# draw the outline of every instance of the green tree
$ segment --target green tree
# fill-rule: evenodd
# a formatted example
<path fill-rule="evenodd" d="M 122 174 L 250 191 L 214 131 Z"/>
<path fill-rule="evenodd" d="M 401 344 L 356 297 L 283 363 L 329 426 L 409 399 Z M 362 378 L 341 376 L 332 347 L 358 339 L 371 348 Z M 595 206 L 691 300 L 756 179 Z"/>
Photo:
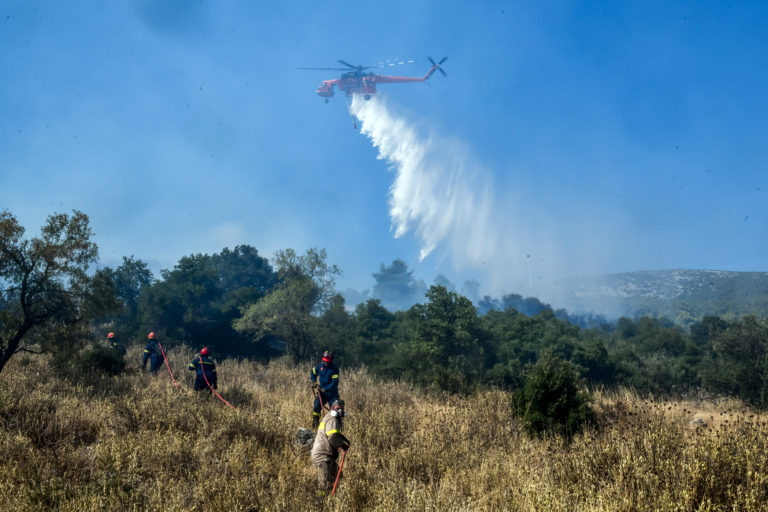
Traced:
<path fill-rule="evenodd" d="M 428 290 L 426 296 L 428 300 L 425 304 L 416 304 L 405 314 L 405 318 L 399 327 L 396 339 L 395 356 L 396 368 L 410 381 L 454 392 L 463 392 L 468 391 L 481 380 L 483 369 L 483 336 L 476 310 L 468 299 L 454 292 L 449 292 L 445 287 L 433 285 Z"/>
<path fill-rule="evenodd" d="M 162 272 L 162 280 L 147 288 L 142 289 L 138 302 L 140 321 L 145 332 L 152 330 L 165 337 L 178 340 L 183 340 L 196 346 L 213 345 L 220 353 L 243 354 L 250 346 L 245 338 L 232 328 L 232 321 L 240 315 L 240 307 L 256 301 L 265 295 L 274 285 L 276 277 L 268 261 L 259 255 L 254 247 L 241 245 L 232 250 L 226 248 L 212 255 L 200 254 L 182 257 L 172 270 Z"/>
<path fill-rule="evenodd" d="M 505 363 L 510 360 L 517 360 L 522 366 L 536 361 L 543 350 L 547 348 L 554 348 L 561 357 L 568 359 L 572 356 L 575 346 L 579 343 L 580 331 L 578 327 L 555 318 L 553 313 L 550 309 L 546 309 L 534 316 L 527 316 L 510 307 L 500 311 L 494 310 L 490 311 L 482 318 L 483 324 L 490 336 L 499 361 Z"/>
<path fill-rule="evenodd" d="M 575 366 L 583 377 L 591 384 L 614 384 L 617 374 L 616 364 L 610 359 L 608 352 L 601 340 L 593 337 L 584 337 L 576 344 L 570 360 Z"/>
<path fill-rule="evenodd" d="M 358 324 L 358 335 L 370 340 L 374 340 L 391 337 L 392 334 L 391 327 L 395 319 L 395 315 L 385 308 L 379 299 L 370 299 L 363 303 L 357 305 L 355 312 Z"/>
<path fill-rule="evenodd" d="M 331 350 L 337 357 L 336 361 L 343 364 L 354 360 L 354 342 L 357 329 L 356 318 L 346 310 L 345 301 L 341 294 L 336 294 L 331 299 L 320 320 L 321 327 L 317 342 L 320 350 Z"/>
<path fill-rule="evenodd" d="M 357 305 L 354 316 L 355 320 L 356 332 L 351 345 L 347 349 L 350 359 L 357 364 L 366 364 L 376 372 L 383 367 L 387 367 L 391 354 L 393 330 L 396 323 L 396 316 L 384 307 L 379 299 L 371 299 Z"/>
<path fill-rule="evenodd" d="M 690 339 L 695 345 L 703 347 L 706 346 L 711 346 L 712 338 L 717 334 L 727 329 L 729 324 L 724 320 L 719 317 L 713 316 L 704 316 L 702 320 L 691 325 L 690 328 Z"/>
<path fill-rule="evenodd" d="M 102 270 L 105 281 L 111 282 L 111 292 L 116 303 L 115 314 L 103 320 L 109 325 L 109 330 L 117 330 L 120 340 L 127 340 L 137 335 L 140 327 L 138 309 L 138 299 L 142 291 L 149 288 L 153 282 L 153 276 L 146 263 L 132 257 L 124 257 L 121 265 L 114 269 L 107 267 Z M 109 288 L 105 285 L 103 292 L 106 296 L 109 292 Z"/>
<path fill-rule="evenodd" d="M 610 358 L 616 363 L 617 374 L 622 376 L 623 382 L 641 391 L 648 391 L 656 393 L 667 393 L 684 391 L 701 385 L 698 369 L 703 351 L 680 329 L 667 320 L 644 316 L 633 320 L 621 317 L 614 333 L 609 342 Z"/>
<path fill-rule="evenodd" d="M 333 304 L 335 277 L 341 273 L 338 267 L 327 262 L 326 250 L 311 248 L 301 257 L 292 249 L 280 250 L 275 256 L 274 261 L 279 283 L 264 297 L 242 308 L 240 317 L 234 320 L 233 325 L 236 330 L 249 336 L 256 342 L 263 340 L 268 336 L 276 336 L 286 343 L 287 352 L 296 360 L 309 358 L 316 352 L 318 344 L 322 342 L 322 322 L 320 318 Z"/>
<path fill-rule="evenodd" d="M 74 209 L 72 215 L 54 214 L 48 217 L 39 235 L 30 239 L 24 238 L 25 230 L 11 213 L 4 209 L 0 214 L 0 372 L 13 355 L 21 351 L 42 351 L 73 346 L 81 335 L 75 329 L 87 317 L 86 305 L 96 301 L 92 292 L 93 281 L 87 274 L 88 266 L 97 260 L 97 245 L 91 241 L 92 233 L 87 215 Z"/>
<path fill-rule="evenodd" d="M 701 372 L 705 386 L 713 391 L 728 393 L 739 397 L 759 407 L 768 408 L 768 320 L 758 321 L 754 316 L 748 316 L 731 324 L 727 329 L 716 331 L 713 342 L 714 355 L 703 367 Z"/>
<path fill-rule="evenodd" d="M 276 252 L 274 259 L 274 265 L 280 282 L 288 282 L 298 280 L 310 280 L 314 291 L 311 294 L 312 312 L 322 314 L 331 304 L 332 300 L 336 294 L 335 287 L 335 277 L 341 274 L 341 270 L 334 264 L 327 263 L 327 253 L 325 249 L 310 248 L 304 255 L 298 255 L 292 248 Z"/>
<path fill-rule="evenodd" d="M 611 383 L 615 377 L 615 368 L 602 341 L 591 332 L 585 331 L 567 321 L 556 318 L 553 311 L 548 308 L 542 309 L 532 317 L 522 313 L 512 307 L 508 307 L 503 310 L 491 310 L 480 318 L 489 338 L 486 359 L 486 367 L 491 368 L 486 376 L 487 383 L 510 389 L 519 388 L 524 383 L 523 370 L 526 366 L 535 362 L 545 350 L 551 350 L 561 358 L 572 362 L 581 375 L 591 383 Z"/>
<path fill-rule="evenodd" d="M 537 434 L 550 433 L 559 434 L 569 437 L 578 432 L 587 423 L 593 420 L 593 414 L 589 406 L 591 399 L 589 395 L 581 390 L 581 382 L 577 372 L 570 363 L 561 359 L 551 350 L 546 350 L 535 364 L 528 370 L 524 388 L 514 396 L 515 410 L 528 430 Z"/>

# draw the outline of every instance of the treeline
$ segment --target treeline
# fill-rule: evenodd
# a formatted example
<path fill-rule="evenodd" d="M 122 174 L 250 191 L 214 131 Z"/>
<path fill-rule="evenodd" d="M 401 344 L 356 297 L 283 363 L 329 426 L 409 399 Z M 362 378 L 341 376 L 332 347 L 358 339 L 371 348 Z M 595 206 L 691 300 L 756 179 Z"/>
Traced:
<path fill-rule="evenodd" d="M 733 320 L 708 316 L 684 330 L 668 321 L 644 317 L 609 323 L 592 319 L 587 329 L 572 322 L 565 312 L 557 312 L 537 301 L 510 294 L 501 300 L 485 298 L 477 306 L 463 295 L 438 284 L 428 287 L 421 301 L 405 310 L 391 311 L 377 298 L 368 299 L 349 311 L 334 284 L 341 270 L 328 262 L 325 250 L 312 249 L 301 255 L 288 248 L 267 261 L 254 247 L 243 245 L 217 253 L 185 256 L 156 280 L 144 262 L 127 256 L 117 268 L 102 268 L 88 275 L 87 266 L 97 261 L 85 215 L 52 216 L 39 238 L 23 239 L 23 230 L 7 211 L 0 220 L 0 336 L 0 369 L 18 351 L 70 352 L 103 338 L 109 330 L 117 333 L 123 343 L 142 343 L 150 330 L 169 348 L 178 343 L 208 347 L 217 356 L 268 358 L 288 354 L 297 360 L 315 360 L 324 349 L 335 351 L 339 365 L 364 365 L 377 375 L 461 394 L 483 386 L 522 391 L 533 372 L 564 365 L 589 386 L 627 385 L 642 393 L 675 394 L 702 389 L 712 393 L 734 395 L 758 407 L 768 407 L 768 321 L 749 317 Z M 399 275 L 411 276 L 402 265 L 393 264 Z"/>
<path fill-rule="evenodd" d="M 485 385 L 512 390 L 522 389 L 532 367 L 545 353 L 568 362 L 584 381 L 592 386 L 626 385 L 642 393 L 677 394 L 703 389 L 711 393 L 734 395 L 762 408 L 768 406 L 768 321 L 749 317 L 730 321 L 709 315 L 686 330 L 667 320 L 645 317 L 603 323 L 598 328 L 584 328 L 574 324 L 565 312 L 556 311 L 537 301 L 510 294 L 500 300 L 482 299 L 478 308 L 468 298 L 441 285 L 429 286 L 422 301 L 403 311 L 389 311 L 379 299 L 369 299 L 349 311 L 333 283 L 340 270 L 327 262 L 325 251 L 312 249 L 302 256 L 289 249 L 278 253 L 271 264 L 252 247 L 241 246 L 212 255 L 187 256 L 155 283 L 148 282 L 146 266 L 128 257 L 114 272 L 123 305 L 120 315 L 102 322 L 131 336 L 137 340 L 152 329 L 171 342 L 184 341 L 195 346 L 209 346 L 222 356 L 272 357 L 288 353 L 296 359 L 313 359 L 326 348 L 334 351 L 340 365 L 364 365 L 380 377 L 400 379 L 453 392 L 466 392 Z"/>

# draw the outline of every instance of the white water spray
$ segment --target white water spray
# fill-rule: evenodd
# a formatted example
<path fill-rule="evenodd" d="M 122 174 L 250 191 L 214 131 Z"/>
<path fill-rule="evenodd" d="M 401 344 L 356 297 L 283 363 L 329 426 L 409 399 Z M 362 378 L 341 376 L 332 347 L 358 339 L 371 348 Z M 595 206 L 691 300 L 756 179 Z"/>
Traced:
<path fill-rule="evenodd" d="M 439 248 L 449 255 L 456 270 L 477 272 L 482 276 L 486 290 L 492 294 L 514 292 L 531 294 L 560 305 L 558 289 L 550 287 L 554 280 L 571 275 L 597 275 L 607 261 L 617 261 L 622 252 L 635 246 L 629 231 L 616 221 L 617 213 L 580 203 L 577 196 L 564 203 L 551 203 L 546 193 L 530 188 L 523 180 L 517 180 L 515 189 L 506 189 L 499 198 L 495 197 L 491 176 L 462 142 L 433 135 L 423 136 L 405 119 L 392 115 L 381 96 L 368 101 L 355 96 L 350 107 L 351 113 L 361 122 L 361 133 L 367 136 L 378 150 L 378 158 L 386 161 L 395 173 L 389 196 L 390 215 L 395 238 L 412 231 L 421 243 L 420 261 Z"/>
<path fill-rule="evenodd" d="M 389 208 L 395 237 L 400 237 L 412 230 L 421 242 L 420 261 L 426 257 L 442 243 L 447 245 L 456 266 L 480 268 L 489 254 L 496 254 L 496 237 L 490 220 L 494 199 L 488 176 L 480 167 L 469 159 L 463 145 L 456 141 L 430 137 L 421 137 L 406 120 L 392 116 L 381 97 L 367 102 L 355 96 L 351 105 L 351 113 L 361 121 L 361 132 L 369 137 L 379 152 L 378 158 L 387 161 L 396 174 L 390 189 Z"/>

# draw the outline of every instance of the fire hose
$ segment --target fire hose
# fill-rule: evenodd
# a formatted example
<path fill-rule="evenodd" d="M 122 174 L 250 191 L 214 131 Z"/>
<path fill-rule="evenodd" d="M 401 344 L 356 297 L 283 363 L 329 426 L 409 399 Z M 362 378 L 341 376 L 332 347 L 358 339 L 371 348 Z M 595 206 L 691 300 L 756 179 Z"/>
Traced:
<path fill-rule="evenodd" d="M 315 397 L 319 400 L 321 407 L 321 409 L 324 409 L 330 411 L 330 406 L 327 404 L 323 402 L 321 393 L 318 388 L 317 390 L 316 384 L 313 388 L 313 393 Z"/>
<path fill-rule="evenodd" d="M 212 392 L 217 397 L 223 402 L 230 407 L 236 410 L 238 410 L 228 402 L 216 392 L 209 382 L 205 374 L 205 370 L 203 364 L 202 358 L 203 357 L 199 356 L 200 366 L 200 370 L 207 385 Z"/>
<path fill-rule="evenodd" d="M 348 450 L 347 448 L 347 450 L 343 450 L 342 455 L 342 457 L 340 465 L 333 488 L 331 493 L 331 497 L 333 496 L 341 475 L 345 459 L 346 454 Z"/>
<path fill-rule="evenodd" d="M 162 346 L 159 342 L 157 343 L 161 350 L 165 363 L 176 389 L 180 389 L 174 377 L 169 365 L 166 355 Z"/>
<path fill-rule="evenodd" d="M 212 392 L 217 397 L 228 406 L 236 410 L 236 408 L 228 402 L 215 391 L 209 382 L 205 374 L 202 358 L 200 356 L 200 368 L 204 379 L 207 385 Z M 181 391 L 175 378 L 171 370 L 164 350 L 161 344 L 157 343 L 160 348 L 167 368 L 174 384 L 176 388 Z"/>

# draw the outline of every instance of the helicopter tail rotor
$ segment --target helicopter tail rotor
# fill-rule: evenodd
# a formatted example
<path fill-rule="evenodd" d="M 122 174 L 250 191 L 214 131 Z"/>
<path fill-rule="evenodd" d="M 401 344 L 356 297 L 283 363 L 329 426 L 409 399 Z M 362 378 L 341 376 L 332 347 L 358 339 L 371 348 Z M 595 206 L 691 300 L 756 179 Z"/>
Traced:
<path fill-rule="evenodd" d="M 438 62 L 434 62 L 436 61 L 430 57 L 427 59 L 432 63 L 432 67 L 427 75 L 428 79 L 435 71 L 439 71 L 443 76 L 447 77 L 447 73 L 440 66 L 446 61 L 448 57 L 447 56 L 443 58 Z"/>

